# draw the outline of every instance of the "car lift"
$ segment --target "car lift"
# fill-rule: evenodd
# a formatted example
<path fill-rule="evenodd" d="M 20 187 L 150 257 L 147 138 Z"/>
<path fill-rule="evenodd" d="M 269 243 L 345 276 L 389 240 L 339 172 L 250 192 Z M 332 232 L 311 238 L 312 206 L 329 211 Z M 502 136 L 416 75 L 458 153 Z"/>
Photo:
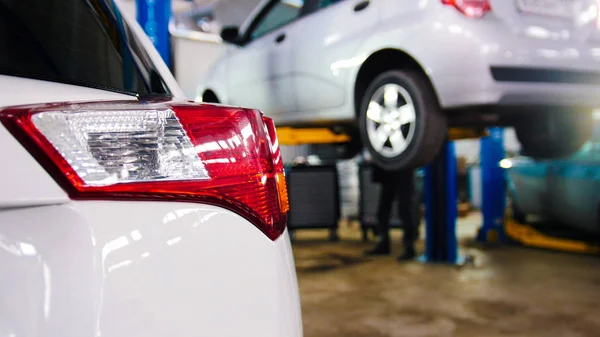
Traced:
<path fill-rule="evenodd" d="M 477 235 L 477 241 L 484 243 L 501 243 L 505 242 L 504 225 L 504 215 L 506 207 L 506 183 L 505 172 L 500 166 L 500 162 L 505 158 L 504 141 L 504 130 L 501 128 L 488 128 L 488 136 L 481 139 L 480 148 L 480 165 L 481 169 L 482 201 L 481 209 L 483 217 L 483 224 Z"/>
<path fill-rule="evenodd" d="M 595 244 L 571 238 L 561 237 L 545 233 L 529 225 L 516 222 L 506 211 L 506 180 L 504 171 L 498 163 L 504 158 L 504 149 L 501 129 L 495 128 L 490 130 L 490 136 L 482 139 L 481 144 L 481 162 L 483 195 L 482 210 L 484 221 L 477 238 L 479 242 L 494 243 L 502 243 L 515 242 L 524 246 L 575 253 L 590 254 L 600 254 L 600 246 Z"/>
<path fill-rule="evenodd" d="M 600 246 L 595 244 L 567 238 L 562 238 L 548 235 L 530 226 L 518 223 L 506 214 L 506 179 L 504 169 L 500 167 L 499 162 L 505 158 L 503 132 L 503 128 L 489 128 L 487 136 L 481 137 L 480 162 L 482 178 L 482 207 L 483 223 L 477 234 L 477 241 L 481 243 L 503 243 L 516 242 L 525 246 L 577 253 L 600 254 Z M 456 214 L 456 161 L 452 142 L 447 142 L 440 154 L 427 169 L 426 184 L 426 208 L 432 208 L 427 213 L 425 261 L 429 262 L 448 263 L 453 264 L 463 262 L 457 253 L 457 245 L 455 232 Z M 450 132 L 450 139 L 478 138 L 477 135 L 462 135 Z"/>
<path fill-rule="evenodd" d="M 481 138 L 481 163 L 483 192 L 482 209 L 484 220 L 476 238 L 481 242 L 503 242 L 508 238 L 529 246 L 583 253 L 600 253 L 600 247 L 577 241 L 550 237 L 528 226 L 517 223 L 509 217 L 505 217 L 505 176 L 499 165 L 504 156 L 502 129 L 496 128 L 489 129 L 489 136 L 475 130 L 450 128 L 448 132 L 448 139 L 439 155 L 426 169 L 425 185 L 426 189 L 426 251 L 423 259 L 427 262 L 456 264 L 460 262 L 456 233 L 457 204 L 456 185 L 456 161 L 453 140 L 475 138 Z M 171 15 L 171 0 L 136 0 L 137 20 L 155 46 L 165 63 L 170 66 L 171 55 L 168 26 Z M 292 146 L 306 144 L 329 144 L 344 143 L 352 140 L 348 135 L 335 133 L 326 128 L 300 129 L 278 128 L 279 144 Z"/>
<path fill-rule="evenodd" d="M 465 260 L 459 256 L 456 232 L 456 223 L 458 210 L 457 195 L 457 164 L 453 140 L 480 138 L 485 139 L 490 138 L 487 132 L 480 132 L 476 130 L 451 128 L 448 133 L 448 140 L 432 163 L 426 167 L 425 186 L 426 233 L 425 242 L 425 253 L 421 260 L 428 263 L 462 264 Z M 490 230 L 485 221 L 479 233 Z M 503 205 L 490 205 L 490 210 L 500 207 L 504 210 Z M 482 141 L 481 153 L 487 150 Z M 486 169 L 482 166 L 482 171 Z M 494 201 L 488 199 L 487 202 Z M 485 189 L 489 187 L 484 185 Z"/>
<path fill-rule="evenodd" d="M 458 263 L 458 248 L 455 231 L 457 212 L 456 179 L 456 161 L 453 142 L 449 141 L 444 146 L 440 154 L 428 168 L 425 181 L 426 191 L 426 247 L 425 260 L 429 262 L 448 263 Z M 136 0 L 136 6 L 137 20 L 151 40 L 167 65 L 170 66 L 170 49 L 168 25 L 171 14 L 171 0 Z M 332 144 L 349 142 L 351 138 L 346 135 L 337 134 L 325 128 L 315 129 L 302 129 L 278 128 L 278 136 L 280 145 L 322 144 L 330 143 Z M 448 140 L 481 137 L 479 133 L 461 129 L 449 129 Z M 492 226 L 486 226 L 485 221 L 482 232 L 491 232 Z"/>
<path fill-rule="evenodd" d="M 524 246 L 552 250 L 581 254 L 600 255 L 600 245 L 587 242 L 575 239 L 552 236 L 542 232 L 529 225 L 518 223 L 507 213 L 505 223 L 505 228 L 506 236 L 512 240 Z"/>
<path fill-rule="evenodd" d="M 501 129 L 495 128 L 490 129 L 490 135 L 481 140 L 481 163 L 483 194 L 482 211 L 484 219 L 483 224 L 478 234 L 478 241 L 488 243 L 502 243 L 515 242 L 524 246 L 575 253 L 590 254 L 600 254 L 600 246 L 595 244 L 575 239 L 548 234 L 536 229 L 530 225 L 518 223 L 506 212 L 506 181 L 504 169 L 500 167 L 499 163 L 504 157 L 504 149 Z"/>
<path fill-rule="evenodd" d="M 426 219 L 426 248 L 423 260 L 427 262 L 456 264 L 460 262 L 455 228 L 458 210 L 456 186 L 456 161 L 453 141 L 447 141 L 438 156 L 426 169 L 425 187 Z M 330 144 L 349 142 L 351 137 L 343 134 L 337 134 L 325 128 L 310 129 L 278 128 L 278 139 L 280 144 L 292 146 L 306 144 Z M 477 130 L 453 128 L 448 131 L 448 139 L 453 140 L 475 138 L 480 138 L 488 134 Z M 504 210 L 504 204 L 499 206 Z"/>

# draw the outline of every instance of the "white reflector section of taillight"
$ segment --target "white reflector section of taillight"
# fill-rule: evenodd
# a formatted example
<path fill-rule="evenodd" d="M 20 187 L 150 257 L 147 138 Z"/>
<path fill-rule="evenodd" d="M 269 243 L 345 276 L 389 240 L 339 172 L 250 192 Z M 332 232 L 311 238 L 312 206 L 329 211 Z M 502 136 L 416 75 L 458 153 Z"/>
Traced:
<path fill-rule="evenodd" d="M 72 167 L 87 186 L 105 186 L 118 183 L 172 180 L 188 180 L 207 179 L 209 176 L 182 126 L 172 110 L 107 111 L 42 112 L 32 116 L 32 122 Z"/>

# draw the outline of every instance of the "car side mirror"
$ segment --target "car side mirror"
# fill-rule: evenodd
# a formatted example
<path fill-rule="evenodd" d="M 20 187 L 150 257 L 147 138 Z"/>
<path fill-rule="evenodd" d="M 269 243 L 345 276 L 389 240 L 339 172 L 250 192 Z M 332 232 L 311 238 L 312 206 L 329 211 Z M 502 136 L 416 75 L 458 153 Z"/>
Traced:
<path fill-rule="evenodd" d="M 233 44 L 239 44 L 240 40 L 239 31 L 239 27 L 235 26 L 227 26 L 222 29 L 222 30 L 220 35 L 223 41 Z"/>

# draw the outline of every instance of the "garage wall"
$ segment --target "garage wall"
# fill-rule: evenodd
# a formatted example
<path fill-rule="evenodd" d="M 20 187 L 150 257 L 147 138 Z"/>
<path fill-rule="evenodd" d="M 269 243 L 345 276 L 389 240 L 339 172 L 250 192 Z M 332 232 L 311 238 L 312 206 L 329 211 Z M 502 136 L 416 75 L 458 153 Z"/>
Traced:
<path fill-rule="evenodd" d="M 215 15 L 218 19 L 223 25 L 235 25 L 240 26 L 254 9 L 257 7 L 261 0 L 221 0 L 216 3 L 215 10 Z"/>
<path fill-rule="evenodd" d="M 174 57 L 174 75 L 186 95 L 190 99 L 195 99 L 197 95 L 197 88 L 203 81 L 207 73 L 215 62 L 222 56 L 226 49 L 225 45 L 221 43 L 219 37 L 200 33 L 190 37 L 180 37 L 172 36 L 172 45 Z M 259 4 L 260 0 L 220 0 L 215 3 L 214 8 L 214 13 L 221 27 L 231 25 L 240 26 L 246 19 L 254 8 Z M 199 7 L 213 1 L 197 1 L 195 5 Z"/>
<path fill-rule="evenodd" d="M 197 95 L 197 89 L 212 66 L 224 53 L 226 49 L 225 45 L 215 40 L 215 37 L 209 36 L 202 37 L 207 34 L 197 33 L 198 37 L 182 37 L 172 36 L 171 40 L 173 52 L 173 73 L 180 86 L 188 99 L 195 100 Z"/>
<path fill-rule="evenodd" d="M 300 157 L 306 157 L 310 154 L 310 150 L 309 146 L 302 145 L 304 146 L 281 146 L 281 151 L 283 159 L 284 164 L 291 164 L 295 158 Z"/>

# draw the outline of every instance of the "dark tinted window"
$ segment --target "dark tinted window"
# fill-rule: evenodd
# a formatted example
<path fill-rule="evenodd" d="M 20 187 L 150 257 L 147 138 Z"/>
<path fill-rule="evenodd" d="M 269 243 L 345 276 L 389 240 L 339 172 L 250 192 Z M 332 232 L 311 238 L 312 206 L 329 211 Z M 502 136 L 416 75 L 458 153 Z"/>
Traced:
<path fill-rule="evenodd" d="M 304 4 L 304 0 L 281 0 L 279 1 L 275 1 L 268 11 L 262 16 L 256 24 L 251 34 L 251 39 L 255 39 L 289 23 L 297 19 L 301 16 Z"/>
<path fill-rule="evenodd" d="M 128 28 L 113 5 L 101 0 L 0 0 L 0 74 L 34 78 L 87 86 L 141 95 L 160 94 L 169 94 L 168 89 L 147 55 Z"/>
<path fill-rule="evenodd" d="M 342 1 L 344 0 L 318 0 L 317 7 L 319 9 L 324 8 Z"/>

